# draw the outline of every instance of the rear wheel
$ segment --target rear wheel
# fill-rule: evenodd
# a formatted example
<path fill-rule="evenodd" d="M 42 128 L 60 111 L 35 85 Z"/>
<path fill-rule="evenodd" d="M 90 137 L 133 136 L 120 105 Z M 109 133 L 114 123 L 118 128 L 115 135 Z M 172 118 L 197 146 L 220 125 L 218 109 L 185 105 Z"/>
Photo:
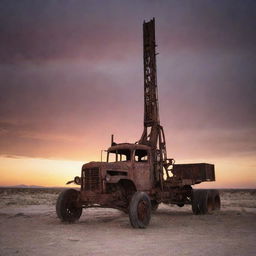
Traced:
<path fill-rule="evenodd" d="M 218 190 L 211 190 L 211 194 L 213 202 L 213 210 L 215 211 L 219 211 L 221 207 L 221 202 L 220 195 Z"/>
<path fill-rule="evenodd" d="M 129 207 L 129 216 L 132 227 L 137 228 L 146 228 L 148 225 L 150 221 L 151 217 L 151 202 L 149 196 L 144 192 L 136 192 L 132 197 Z"/>
<path fill-rule="evenodd" d="M 58 218 L 62 220 L 64 222 L 73 222 L 79 219 L 82 213 L 82 209 L 81 207 L 77 207 L 76 204 L 79 193 L 77 190 L 73 189 L 69 189 L 64 191 L 59 195 L 59 196 L 57 200 L 56 207 L 56 211 Z"/>
<path fill-rule="evenodd" d="M 194 214 L 203 214 L 212 213 L 212 212 L 214 208 L 214 204 L 212 194 L 210 190 L 195 190 L 193 191 L 192 204 L 192 210 Z"/>

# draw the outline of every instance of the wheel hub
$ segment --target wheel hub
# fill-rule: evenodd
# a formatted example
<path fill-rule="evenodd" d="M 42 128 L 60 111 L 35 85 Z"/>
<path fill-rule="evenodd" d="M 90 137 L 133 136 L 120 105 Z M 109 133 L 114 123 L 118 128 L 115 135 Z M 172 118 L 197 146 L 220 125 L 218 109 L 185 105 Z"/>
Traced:
<path fill-rule="evenodd" d="M 147 203 L 143 200 L 139 202 L 138 206 L 137 210 L 138 208 L 138 216 L 139 220 L 143 221 L 147 215 L 148 210 Z"/>

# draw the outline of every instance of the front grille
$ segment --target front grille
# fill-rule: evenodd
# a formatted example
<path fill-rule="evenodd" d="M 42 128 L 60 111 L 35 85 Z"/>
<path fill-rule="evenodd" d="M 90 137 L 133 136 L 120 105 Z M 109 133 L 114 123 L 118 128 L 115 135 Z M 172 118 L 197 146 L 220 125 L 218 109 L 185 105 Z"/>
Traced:
<path fill-rule="evenodd" d="M 100 188 L 100 181 L 99 172 L 99 168 L 92 168 L 90 169 L 84 169 L 83 172 L 83 186 L 85 190 L 92 191 L 99 190 Z"/>

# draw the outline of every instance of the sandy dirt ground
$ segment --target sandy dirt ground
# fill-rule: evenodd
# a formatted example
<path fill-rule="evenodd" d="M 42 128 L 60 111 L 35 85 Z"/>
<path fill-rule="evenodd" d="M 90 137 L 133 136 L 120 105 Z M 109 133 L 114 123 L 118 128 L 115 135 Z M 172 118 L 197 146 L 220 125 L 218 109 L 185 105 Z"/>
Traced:
<path fill-rule="evenodd" d="M 147 229 L 134 229 L 130 226 L 128 216 L 120 211 L 110 209 L 92 208 L 84 210 L 81 218 L 76 224 L 64 224 L 57 219 L 54 205 L 59 191 L 35 190 L 7 190 L 1 189 L 0 194 L 0 256 L 17 255 L 54 255 L 58 256 L 73 255 L 141 255 L 164 255 L 214 256 L 218 255 L 233 256 L 256 256 L 256 191 L 221 191 L 222 208 L 220 212 L 209 215 L 199 216 L 192 215 L 190 205 L 180 208 L 176 206 L 162 205 L 152 217 L 151 222 Z"/>

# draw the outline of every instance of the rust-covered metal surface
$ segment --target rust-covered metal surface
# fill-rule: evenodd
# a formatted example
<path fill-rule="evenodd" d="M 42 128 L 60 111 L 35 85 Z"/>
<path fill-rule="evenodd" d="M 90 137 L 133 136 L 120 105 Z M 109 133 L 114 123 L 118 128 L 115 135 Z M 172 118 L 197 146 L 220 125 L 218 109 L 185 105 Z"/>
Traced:
<path fill-rule="evenodd" d="M 174 175 L 177 179 L 186 180 L 192 180 L 194 185 L 195 184 L 206 181 L 215 181 L 215 174 L 214 165 L 205 163 L 198 163 L 194 164 L 174 164 L 173 167 L 173 171 L 172 171 Z"/>
<path fill-rule="evenodd" d="M 160 123 L 158 100 L 156 64 L 155 20 L 153 19 L 148 22 L 144 22 L 143 27 L 143 41 L 144 81 L 144 127 L 143 132 L 138 142 L 134 143 L 115 143 L 112 137 L 112 142 L 107 152 L 107 157 L 106 162 L 92 162 L 84 164 L 81 171 L 81 180 L 77 177 L 81 185 L 77 204 L 81 207 L 90 207 L 95 206 L 116 208 L 127 212 L 131 198 L 138 191 L 146 192 L 152 202 L 156 204 L 161 202 L 177 204 L 181 206 L 187 203 L 191 203 L 192 193 L 192 185 L 207 181 L 215 181 L 214 165 L 202 163 L 192 164 L 174 164 L 174 160 L 167 158 L 166 144 L 164 132 L 163 128 Z"/>

